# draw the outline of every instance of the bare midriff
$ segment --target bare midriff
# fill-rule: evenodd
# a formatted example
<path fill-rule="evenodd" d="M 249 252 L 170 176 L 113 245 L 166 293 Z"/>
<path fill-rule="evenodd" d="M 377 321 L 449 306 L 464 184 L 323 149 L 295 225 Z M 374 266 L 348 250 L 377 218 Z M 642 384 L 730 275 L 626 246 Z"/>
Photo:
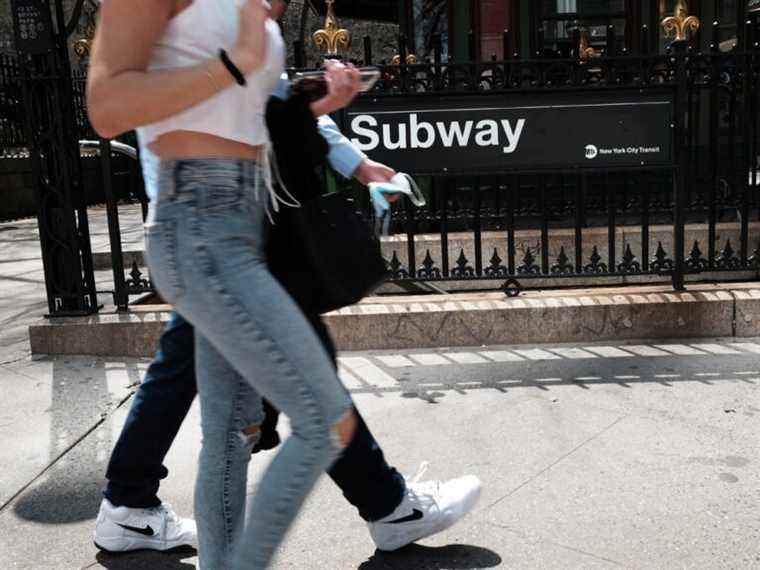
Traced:
<path fill-rule="evenodd" d="M 263 152 L 263 145 L 252 145 L 204 133 L 188 131 L 175 131 L 161 135 L 149 148 L 163 160 L 170 160 L 208 158 L 239 159 L 259 161 Z"/>

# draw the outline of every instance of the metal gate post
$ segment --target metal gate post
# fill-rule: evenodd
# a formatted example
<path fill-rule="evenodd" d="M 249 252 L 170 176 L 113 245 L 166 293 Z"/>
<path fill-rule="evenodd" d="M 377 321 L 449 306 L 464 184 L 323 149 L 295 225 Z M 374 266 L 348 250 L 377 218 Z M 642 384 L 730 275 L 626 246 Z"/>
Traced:
<path fill-rule="evenodd" d="M 685 198 L 689 156 L 687 136 L 688 108 L 687 100 L 688 80 L 686 69 L 687 41 L 674 41 L 672 45 L 672 56 L 675 69 L 676 90 L 674 116 L 674 135 L 677 163 L 673 179 L 674 202 L 674 265 L 672 277 L 673 288 L 679 291 L 685 289 Z"/>
<path fill-rule="evenodd" d="M 38 222 L 47 295 L 49 316 L 87 315 L 98 311 L 87 212 L 85 204 L 72 87 L 72 81 L 62 0 L 54 0 L 56 26 L 51 15 L 51 0 L 12 0 L 15 39 L 23 76 L 23 98 L 25 107 L 27 143 L 34 174 L 38 208 Z"/>

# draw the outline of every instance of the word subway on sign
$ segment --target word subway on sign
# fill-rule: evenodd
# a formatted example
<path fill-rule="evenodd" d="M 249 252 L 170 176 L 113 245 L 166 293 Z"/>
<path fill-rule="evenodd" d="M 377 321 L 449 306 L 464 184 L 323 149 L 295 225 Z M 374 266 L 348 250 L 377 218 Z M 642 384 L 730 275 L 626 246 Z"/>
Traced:
<path fill-rule="evenodd" d="M 467 97 L 430 99 L 359 99 L 343 116 L 344 130 L 352 141 L 372 158 L 391 165 L 396 169 L 418 174 L 448 172 L 495 172 L 513 169 L 537 167 L 547 168 L 667 165 L 672 163 L 672 103 L 670 96 L 645 97 L 638 93 L 607 98 L 576 93 L 564 95 L 553 94 Z"/>

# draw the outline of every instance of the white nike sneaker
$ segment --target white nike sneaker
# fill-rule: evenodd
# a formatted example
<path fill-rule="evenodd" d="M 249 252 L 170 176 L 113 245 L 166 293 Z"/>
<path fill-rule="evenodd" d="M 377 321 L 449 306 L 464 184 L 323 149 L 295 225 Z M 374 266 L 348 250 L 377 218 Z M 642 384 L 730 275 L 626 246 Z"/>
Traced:
<path fill-rule="evenodd" d="M 157 507 L 148 509 L 121 507 L 115 507 L 105 498 L 101 504 L 94 533 L 94 542 L 99 549 L 109 552 L 123 552 L 144 549 L 164 551 L 184 546 L 197 547 L 197 528 L 194 520 L 178 518 L 169 504 L 163 503 Z"/>
<path fill-rule="evenodd" d="M 378 549 L 384 551 L 393 551 L 409 544 L 447 529 L 464 517 L 475 505 L 480 496 L 481 482 L 477 477 L 470 475 L 447 481 L 419 481 L 429 465 L 424 461 L 414 478 L 407 479 L 407 489 L 405 497 L 395 511 L 383 519 L 368 523 L 371 536 Z"/>

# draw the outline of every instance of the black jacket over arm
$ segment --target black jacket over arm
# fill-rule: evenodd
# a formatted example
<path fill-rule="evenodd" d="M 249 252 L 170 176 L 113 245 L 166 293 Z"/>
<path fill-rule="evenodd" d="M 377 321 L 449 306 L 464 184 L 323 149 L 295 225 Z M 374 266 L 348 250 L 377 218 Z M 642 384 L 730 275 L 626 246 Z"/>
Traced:
<path fill-rule="evenodd" d="M 287 100 L 271 97 L 266 109 L 266 119 L 281 178 L 289 192 L 301 202 L 320 195 L 324 192 L 324 182 L 320 174 L 325 165 L 329 147 L 326 140 L 320 133 L 306 97 L 302 95 L 294 95 Z"/>
<path fill-rule="evenodd" d="M 329 149 L 327 142 L 319 132 L 307 98 L 302 95 L 295 95 L 285 101 L 274 97 L 270 98 L 266 111 L 266 119 L 281 179 L 289 192 L 302 204 L 325 193 L 322 175 Z M 308 264 L 303 263 L 302 255 L 303 247 L 297 242 L 301 238 L 293 232 L 294 215 L 298 215 L 295 209 L 281 204 L 280 213 L 273 213 L 274 223 L 271 229 L 268 250 L 268 264 L 273 274 L 308 316 L 316 313 L 314 291 L 310 285 L 312 277 L 309 273 Z"/>

